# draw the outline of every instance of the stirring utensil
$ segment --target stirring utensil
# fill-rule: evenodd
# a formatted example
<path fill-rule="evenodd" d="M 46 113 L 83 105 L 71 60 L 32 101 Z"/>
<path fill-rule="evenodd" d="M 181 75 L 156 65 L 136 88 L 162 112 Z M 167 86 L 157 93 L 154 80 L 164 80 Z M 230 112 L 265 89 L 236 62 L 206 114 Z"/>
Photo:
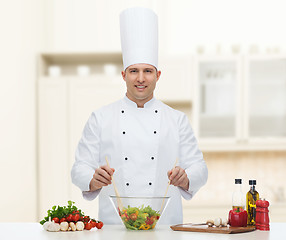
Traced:
<path fill-rule="evenodd" d="M 165 194 L 163 200 L 160 211 L 161 214 L 163 209 L 165 198 L 166 197 L 170 184 L 171 180 L 169 180 Z M 178 162 L 178 158 L 177 158 L 173 168 L 175 168 Z"/>
<path fill-rule="evenodd" d="M 112 175 L 111 177 L 112 183 L 113 185 L 117 200 L 119 210 L 122 210 L 123 208 L 123 206 L 119 193 L 114 180 Z M 107 157 L 106 155 L 105 159 L 108 167 L 110 167 L 109 162 Z"/>

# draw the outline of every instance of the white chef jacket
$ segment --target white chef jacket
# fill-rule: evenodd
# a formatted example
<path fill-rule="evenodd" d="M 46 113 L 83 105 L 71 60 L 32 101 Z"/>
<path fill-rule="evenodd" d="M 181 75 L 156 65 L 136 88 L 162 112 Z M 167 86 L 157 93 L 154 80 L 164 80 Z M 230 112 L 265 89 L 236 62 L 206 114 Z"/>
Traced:
<path fill-rule="evenodd" d="M 87 122 L 77 148 L 73 167 L 71 172 L 72 182 L 80 188 L 85 199 L 92 200 L 99 195 L 99 219 L 107 224 L 120 224 L 121 221 L 111 202 L 109 195 L 115 195 L 112 184 L 94 192 L 89 192 L 89 185 L 96 168 L 106 164 L 105 157 L 107 156 L 110 166 L 115 169 L 114 177 L 120 196 L 164 196 L 168 183 L 167 172 L 173 168 L 178 157 L 179 161 L 177 165 L 185 170 L 189 179 L 189 188 L 187 192 L 181 188 L 170 185 L 167 196 L 171 196 L 168 204 L 158 224 L 178 224 L 183 222 L 181 196 L 190 200 L 198 190 L 207 182 L 208 170 L 201 151 L 198 149 L 198 145 L 188 119 L 185 114 L 170 107 L 154 98 L 144 104 L 144 108 L 138 108 L 136 103 L 125 97 L 123 99 L 101 108 L 93 112 Z"/>

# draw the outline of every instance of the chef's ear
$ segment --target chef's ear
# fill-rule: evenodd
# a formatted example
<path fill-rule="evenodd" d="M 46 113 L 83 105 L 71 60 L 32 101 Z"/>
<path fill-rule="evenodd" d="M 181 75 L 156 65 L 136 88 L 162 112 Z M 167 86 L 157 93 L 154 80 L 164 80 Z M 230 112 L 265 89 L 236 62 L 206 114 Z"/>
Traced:
<path fill-rule="evenodd" d="M 123 80 L 125 81 L 126 71 L 123 71 L 121 72 Z"/>
<path fill-rule="evenodd" d="M 161 71 L 159 69 L 156 74 L 157 76 L 157 81 L 158 81 L 161 75 Z"/>

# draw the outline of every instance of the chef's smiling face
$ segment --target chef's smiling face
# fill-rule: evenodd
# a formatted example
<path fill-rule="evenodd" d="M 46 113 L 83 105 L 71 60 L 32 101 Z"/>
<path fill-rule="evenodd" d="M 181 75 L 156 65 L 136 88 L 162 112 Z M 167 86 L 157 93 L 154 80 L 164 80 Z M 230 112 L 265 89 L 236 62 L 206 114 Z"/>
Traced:
<path fill-rule="evenodd" d="M 147 64 L 135 64 L 130 66 L 124 71 L 122 71 L 122 76 L 125 82 L 126 82 L 127 90 L 127 96 L 128 98 L 136 103 L 138 107 L 144 107 L 144 104 L 153 98 L 153 93 L 155 89 L 157 81 L 159 80 L 161 73 L 161 71 L 157 71 L 157 70 L 154 66 Z"/>

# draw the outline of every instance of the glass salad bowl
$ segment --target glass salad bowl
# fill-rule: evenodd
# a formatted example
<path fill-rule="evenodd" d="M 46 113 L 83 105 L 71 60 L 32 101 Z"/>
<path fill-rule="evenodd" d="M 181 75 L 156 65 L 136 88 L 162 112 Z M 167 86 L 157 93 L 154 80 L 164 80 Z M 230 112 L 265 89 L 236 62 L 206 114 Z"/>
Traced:
<path fill-rule="evenodd" d="M 127 229 L 134 230 L 149 230 L 154 229 L 163 212 L 169 201 L 169 197 L 124 197 L 110 196 L 110 198 L 123 223 Z"/>

